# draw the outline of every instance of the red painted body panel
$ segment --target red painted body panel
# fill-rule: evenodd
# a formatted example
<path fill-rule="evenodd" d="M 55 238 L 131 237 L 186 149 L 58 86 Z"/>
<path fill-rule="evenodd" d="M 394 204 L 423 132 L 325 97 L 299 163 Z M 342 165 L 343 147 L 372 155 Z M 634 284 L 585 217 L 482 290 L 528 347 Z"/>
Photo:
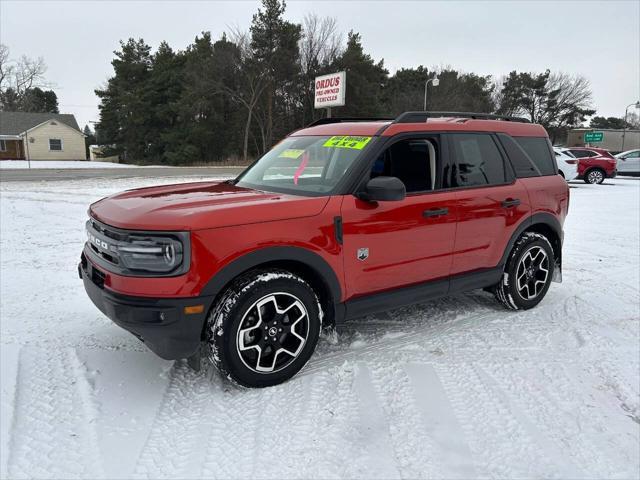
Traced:
<path fill-rule="evenodd" d="M 344 225 L 344 261 L 346 276 L 347 297 L 353 297 L 449 276 L 456 225 L 456 211 L 454 194 L 450 192 L 431 192 L 433 193 L 408 195 L 403 201 L 391 202 L 367 203 L 350 196 L 345 197 L 342 207 L 342 214 Z M 426 218 L 422 215 L 425 210 L 449 208 L 448 215 Z M 369 255 L 365 262 L 357 259 L 358 248 L 369 248 Z"/>
<path fill-rule="evenodd" d="M 319 214 L 328 201 L 328 197 L 306 197 L 264 192 L 243 188 L 220 182 L 203 182 L 145 188 L 127 191 L 105 198 L 91 205 L 90 214 L 99 221 L 112 226 L 127 229 L 188 231 L 237 225 L 244 225 L 312 216 Z"/>
<path fill-rule="evenodd" d="M 458 190 L 454 193 L 458 212 L 456 236 L 451 274 L 453 275 L 479 269 L 495 267 L 499 262 L 512 235 L 523 220 L 530 215 L 531 208 L 527 191 L 521 180 L 517 180 L 514 184 L 508 185 Z M 506 208 L 502 206 L 502 200 L 520 200 L 520 205 Z"/>
<path fill-rule="evenodd" d="M 582 158 L 578 159 L 578 175 L 583 176 L 586 171 L 594 167 L 598 167 L 605 171 L 606 175 L 609 177 L 613 176 L 616 171 L 616 160 L 603 156 L 596 156 L 598 157 Z"/>
<path fill-rule="evenodd" d="M 568 212 L 570 195 L 568 183 L 559 175 L 549 176 L 525 178 L 519 180 L 527 189 L 531 206 L 531 215 L 542 213 L 547 213 L 552 215 L 563 225 Z"/>
<path fill-rule="evenodd" d="M 294 246 L 306 249 L 318 254 L 330 265 L 342 284 L 343 272 L 341 253 L 343 248 L 336 241 L 333 224 L 333 217 L 339 214 L 342 197 L 338 196 L 330 198 L 315 198 L 306 200 L 322 200 L 326 207 L 316 215 L 281 220 L 267 221 L 251 225 L 235 225 L 217 228 L 208 228 L 191 232 L 191 268 L 187 274 L 175 277 L 159 278 L 121 276 L 106 271 L 105 286 L 117 293 L 134 296 L 153 297 L 179 297 L 198 296 L 214 274 L 233 261 L 252 251 L 272 246 Z M 302 199 L 306 197 L 295 197 Z"/>

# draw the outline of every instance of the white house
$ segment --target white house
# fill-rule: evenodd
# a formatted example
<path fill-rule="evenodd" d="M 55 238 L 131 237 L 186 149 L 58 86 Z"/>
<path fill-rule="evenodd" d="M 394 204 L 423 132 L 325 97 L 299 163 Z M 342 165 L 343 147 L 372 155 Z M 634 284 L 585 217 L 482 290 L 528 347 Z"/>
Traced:
<path fill-rule="evenodd" d="M 13 159 L 44 160 L 86 160 L 85 135 L 80 131 L 75 117 L 71 114 L 11 112 L 0 111 L 0 160 Z"/>

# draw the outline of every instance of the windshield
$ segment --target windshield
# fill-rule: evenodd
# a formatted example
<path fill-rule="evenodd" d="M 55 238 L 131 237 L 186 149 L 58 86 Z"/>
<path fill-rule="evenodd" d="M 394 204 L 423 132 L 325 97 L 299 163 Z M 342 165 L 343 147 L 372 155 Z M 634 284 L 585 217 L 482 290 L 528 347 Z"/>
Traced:
<path fill-rule="evenodd" d="M 370 144 L 372 137 L 352 136 L 302 136 L 286 138 L 243 173 L 238 179 L 237 185 L 249 188 L 286 193 L 320 195 L 330 193 L 353 165 L 365 147 Z"/>

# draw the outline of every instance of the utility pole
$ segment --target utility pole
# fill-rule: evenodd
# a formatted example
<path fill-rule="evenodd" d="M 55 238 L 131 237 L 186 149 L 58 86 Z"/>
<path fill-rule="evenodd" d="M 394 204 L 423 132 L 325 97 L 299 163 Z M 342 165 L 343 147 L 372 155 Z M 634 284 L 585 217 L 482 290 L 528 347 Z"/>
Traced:
<path fill-rule="evenodd" d="M 634 105 L 636 109 L 640 108 L 640 100 L 636 102 L 628 105 L 625 110 L 624 122 L 623 129 L 622 144 L 621 151 L 625 151 L 624 149 L 626 133 L 627 126 L 628 108 Z"/>

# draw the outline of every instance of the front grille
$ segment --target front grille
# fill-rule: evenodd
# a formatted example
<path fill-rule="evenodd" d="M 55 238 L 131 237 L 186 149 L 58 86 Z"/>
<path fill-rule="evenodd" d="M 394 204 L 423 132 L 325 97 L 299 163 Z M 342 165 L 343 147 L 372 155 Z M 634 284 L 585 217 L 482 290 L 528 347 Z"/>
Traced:
<path fill-rule="evenodd" d="M 101 271 L 94 267 L 92 267 L 92 279 L 93 283 L 97 285 L 99 288 L 103 288 L 106 275 Z"/>
<path fill-rule="evenodd" d="M 117 257 L 108 253 L 107 252 L 100 249 L 95 245 L 91 243 L 90 242 L 90 247 L 92 251 L 105 260 L 114 265 L 118 265 L 119 261 Z"/>
<path fill-rule="evenodd" d="M 114 230 L 103 224 L 101 224 L 92 219 L 88 222 L 92 230 L 103 235 L 108 238 L 118 241 L 125 241 L 128 235 L 118 232 Z"/>

